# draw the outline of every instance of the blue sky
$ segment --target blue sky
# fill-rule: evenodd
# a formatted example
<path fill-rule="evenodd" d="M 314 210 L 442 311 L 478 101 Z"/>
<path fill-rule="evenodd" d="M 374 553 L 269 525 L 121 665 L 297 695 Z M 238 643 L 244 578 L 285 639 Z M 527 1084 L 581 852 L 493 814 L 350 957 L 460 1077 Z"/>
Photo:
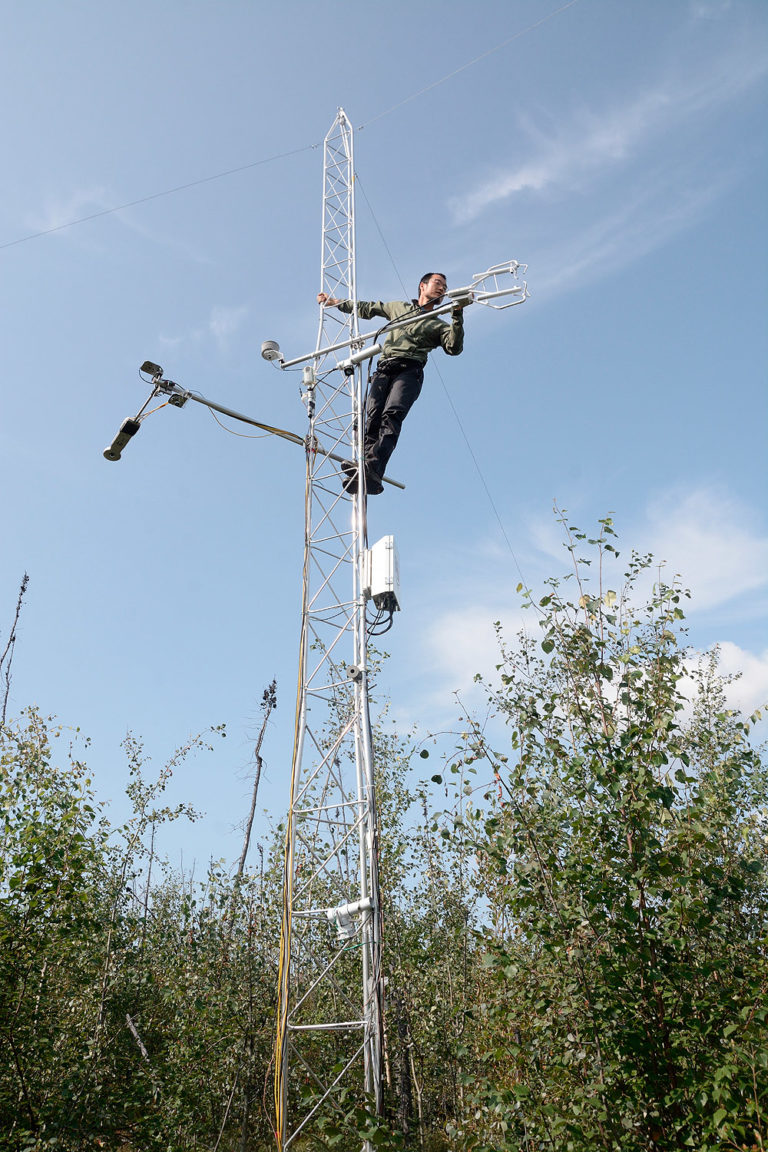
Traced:
<path fill-rule="evenodd" d="M 733 699 L 749 708 L 768 698 L 766 455 L 766 95 L 768 9 L 762 0 L 611 0 L 393 3 L 99 2 L 3 3 L 0 54 L 5 172 L 0 199 L 4 531 L 0 575 L 3 636 L 24 570 L 31 579 L 14 665 L 12 709 L 34 702 L 92 739 L 87 755 L 99 793 L 118 806 L 126 771 L 119 743 L 128 728 L 142 736 L 157 768 L 188 733 L 226 721 L 228 740 L 179 770 L 172 793 L 207 812 L 205 820 L 168 837 L 174 858 L 236 857 L 249 791 L 247 774 L 262 689 L 276 675 L 280 705 L 266 742 L 261 804 L 278 819 L 286 805 L 300 605 L 303 457 L 283 441 L 229 436 L 198 405 L 156 413 L 114 466 L 100 456 L 118 427 L 147 397 L 137 367 L 148 357 L 184 386 L 278 426 L 305 431 L 296 381 L 260 360 L 260 344 L 272 337 L 291 355 L 311 350 L 317 330 L 323 139 L 341 105 L 356 127 L 358 281 L 361 298 L 398 298 L 435 267 L 459 285 L 490 264 L 512 257 L 528 264 L 529 301 L 504 313 L 469 309 L 465 354 L 454 360 L 435 354 L 389 470 L 408 486 L 371 501 L 370 535 L 396 534 L 405 605 L 390 636 L 381 686 L 396 722 L 434 732 L 453 723 L 457 689 L 472 699 L 472 675 L 494 664 L 493 620 L 518 627 L 520 575 L 533 586 L 565 568 L 552 501 L 586 527 L 612 512 L 623 549 L 651 550 L 691 587 L 690 640 L 699 648 L 721 643 L 725 669 L 744 672 Z"/>

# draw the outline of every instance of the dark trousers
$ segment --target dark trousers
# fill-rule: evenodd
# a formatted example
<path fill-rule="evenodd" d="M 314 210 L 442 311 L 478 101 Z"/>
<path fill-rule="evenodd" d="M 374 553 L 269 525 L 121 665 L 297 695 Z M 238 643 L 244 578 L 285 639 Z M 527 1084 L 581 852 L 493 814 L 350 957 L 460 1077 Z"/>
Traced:
<path fill-rule="evenodd" d="M 411 359 L 380 360 L 370 383 L 366 413 L 365 448 L 365 466 L 382 477 L 396 445 L 404 419 L 421 392 L 424 374 L 423 364 Z"/>

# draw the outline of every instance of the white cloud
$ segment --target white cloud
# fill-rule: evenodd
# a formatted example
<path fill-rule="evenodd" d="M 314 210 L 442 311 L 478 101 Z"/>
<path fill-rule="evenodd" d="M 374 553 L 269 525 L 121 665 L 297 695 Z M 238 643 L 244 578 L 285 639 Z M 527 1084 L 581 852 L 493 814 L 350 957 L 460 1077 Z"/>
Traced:
<path fill-rule="evenodd" d="M 648 510 L 647 546 L 657 560 L 665 563 L 671 573 L 678 573 L 694 593 L 693 609 L 710 609 L 766 586 L 768 582 L 768 538 L 751 526 L 749 510 L 716 489 L 702 489 L 669 493 L 655 501 Z"/>
<path fill-rule="evenodd" d="M 451 611 L 438 616 L 426 631 L 425 641 L 431 661 L 448 691 L 466 689 L 476 673 L 487 674 L 499 661 L 499 647 L 493 623 L 499 614 L 498 608 L 487 604 L 475 603 L 465 609 Z M 510 617 L 505 613 L 505 623 Z"/>
<path fill-rule="evenodd" d="M 28 214 L 26 224 L 30 231 L 43 232 L 64 228 L 73 222 L 109 209 L 106 190 L 103 186 L 93 186 L 76 191 L 67 197 L 59 198 L 49 197 L 42 210 Z"/>
<path fill-rule="evenodd" d="M 606 214 L 585 229 L 558 243 L 552 251 L 540 253 L 537 259 L 536 293 L 551 300 L 556 293 L 583 285 L 588 278 L 607 274 L 651 252 L 683 228 L 694 224 L 733 178 L 730 173 L 720 173 L 703 183 L 675 188 L 670 168 L 663 173 L 646 174 L 643 182 L 638 182 L 616 211 Z"/>
<path fill-rule="evenodd" d="M 403 703 L 395 709 L 397 722 L 405 725 L 425 722 L 432 729 L 450 726 L 456 720 L 456 695 L 469 710 L 482 709 L 485 702 L 485 690 L 474 682 L 478 673 L 492 683 L 497 679 L 495 670 L 501 658 L 494 622 L 500 620 L 504 639 L 511 645 L 520 630 L 535 627 L 535 619 L 521 609 L 518 597 L 508 595 L 503 604 L 490 593 L 487 585 L 467 581 L 462 589 L 461 602 L 464 606 L 430 616 L 425 612 L 421 618 L 426 622 L 409 634 L 407 657 L 402 662 L 408 669 L 408 684 L 401 697 Z"/>
<path fill-rule="evenodd" d="M 452 198 L 450 205 L 457 223 L 471 221 L 492 205 L 522 192 L 541 192 L 545 190 L 573 192 L 602 177 L 605 172 L 632 160 L 645 145 L 695 115 L 701 114 L 743 93 L 766 74 L 768 63 L 759 45 L 737 46 L 725 51 L 717 60 L 706 59 L 703 67 L 684 73 L 681 65 L 644 92 L 620 106 L 597 112 L 581 108 L 546 137 L 540 130 L 533 132 L 523 118 L 517 122 L 522 135 L 535 138 L 535 154 L 512 167 L 498 172 L 462 196 Z"/>
<path fill-rule="evenodd" d="M 445 570 L 451 573 L 450 588 L 435 588 L 435 603 L 459 605 L 442 611 L 438 609 L 428 621 L 418 642 L 420 652 L 435 690 L 435 698 L 445 700 L 454 691 L 471 692 L 475 674 L 492 677 L 501 659 L 495 624 L 500 623 L 504 640 L 511 644 L 520 631 L 538 630 L 536 617 L 522 606 L 522 593 L 515 590 L 524 581 L 517 559 L 500 539 L 485 537 L 468 542 L 462 553 L 473 558 L 473 564 L 458 574 L 461 562 L 457 557 L 445 564 Z M 530 568 L 530 559 L 527 555 L 522 562 L 526 570 Z"/>
<path fill-rule="evenodd" d="M 643 95 L 634 104 L 610 113 L 602 119 L 583 112 L 566 128 L 542 145 L 540 155 L 483 183 L 466 195 L 453 200 L 452 205 L 457 223 L 472 220 L 490 205 L 522 191 L 540 191 L 555 185 L 573 187 L 580 183 L 588 171 L 623 159 L 652 124 L 661 120 L 667 112 L 670 98 L 663 90 Z"/>
<path fill-rule="evenodd" d="M 694 19 L 704 19 L 709 20 L 720 19 L 726 15 L 732 8 L 732 0 L 691 0 L 689 7 L 690 13 Z"/>
<path fill-rule="evenodd" d="M 537 553 L 546 557 L 548 561 L 553 559 L 559 562 L 563 560 L 565 555 L 563 547 L 564 537 L 561 526 L 553 514 L 545 519 L 531 517 L 528 522 L 528 530 L 534 547 Z M 564 515 L 568 515 L 567 510 L 560 510 Z"/>
<path fill-rule="evenodd" d="M 694 597 L 683 605 L 695 643 L 696 617 L 709 612 L 705 629 L 712 634 L 712 610 L 738 605 L 756 619 L 755 594 L 768 589 L 768 537 L 753 525 L 754 513 L 723 491 L 702 487 L 665 493 L 650 504 L 635 526 L 618 522 L 620 558 L 605 558 L 605 587 L 620 589 L 631 545 L 642 555 L 650 552 L 662 567 L 661 579 L 670 584 L 677 573 Z M 407 662 L 409 669 L 408 704 L 398 712 L 401 721 L 427 717 L 430 728 L 455 721 L 454 693 L 460 693 L 463 704 L 471 710 L 484 708 L 485 691 L 473 683 L 478 672 L 494 684 L 500 653 L 493 621 L 500 620 L 505 641 L 512 647 L 521 629 L 538 641 L 540 633 L 536 611 L 521 609 L 521 597 L 513 591 L 518 577 L 510 578 L 508 552 L 486 541 L 467 542 L 467 554 L 483 557 L 482 574 L 466 576 L 461 582 L 460 607 L 422 617 L 425 623 L 410 635 Z M 715 636 L 721 650 L 721 672 L 743 674 L 726 692 L 730 705 L 748 714 L 768 699 L 768 651 L 750 651 L 728 639 L 728 624 L 716 621 Z M 564 574 L 570 568 L 570 557 L 563 547 L 564 535 L 554 516 L 529 521 L 523 568 L 536 600 L 544 591 L 543 579 Z M 633 602 L 642 604 L 660 575 L 657 564 L 638 580 Z M 568 516 L 590 534 L 598 526 L 586 522 L 580 511 Z M 594 564 L 587 576 L 591 583 L 598 576 Z M 568 585 L 563 591 L 570 597 L 574 590 Z"/>
<path fill-rule="evenodd" d="M 768 706 L 768 649 L 758 654 L 751 653 L 729 641 L 724 641 L 719 644 L 720 654 L 719 668 L 724 675 L 739 675 L 726 689 L 726 697 L 730 706 L 739 710 L 745 716 L 750 716 L 756 709 Z"/>
<path fill-rule="evenodd" d="M 249 315 L 250 309 L 246 304 L 241 306 L 214 306 L 207 321 L 189 329 L 178 335 L 161 335 L 157 338 L 162 346 L 174 351 L 184 344 L 197 345 L 213 337 L 221 353 L 227 351 L 231 341 Z"/>
<path fill-rule="evenodd" d="M 28 214 L 26 224 L 30 231 L 37 233 L 64 231 L 73 225 L 102 217 L 113 217 L 116 224 L 132 234 L 159 246 L 179 252 L 193 262 L 200 264 L 211 264 L 211 259 L 200 251 L 198 247 L 177 236 L 170 237 L 155 230 L 130 206 L 119 208 L 119 197 L 102 186 L 93 186 L 76 191 L 65 197 L 50 197 L 41 211 Z M 79 229 L 75 229 L 79 244 L 93 244 L 93 233 Z"/>
<path fill-rule="evenodd" d="M 606 565 L 613 582 L 625 571 L 628 546 L 642 555 L 650 553 L 655 561 L 647 583 L 658 579 L 661 565 L 663 578 L 668 584 L 678 575 L 684 586 L 691 589 L 693 598 L 686 612 L 709 611 L 753 595 L 768 594 L 768 536 L 762 526 L 762 518 L 755 509 L 735 499 L 723 489 L 713 486 L 680 487 L 656 495 L 640 513 L 640 521 L 632 525 L 614 517 L 614 527 L 619 532 L 618 546 L 622 554 L 618 560 Z M 568 571 L 571 559 L 564 550 L 565 536 L 554 515 L 529 520 L 528 533 L 537 555 L 526 561 L 527 574 L 535 586 L 538 579 Z M 586 521 L 581 510 L 564 512 L 569 522 L 576 523 L 592 537 L 598 530 L 597 523 Z M 646 596 L 650 589 L 643 583 L 637 594 Z"/>
<path fill-rule="evenodd" d="M 220 347 L 226 346 L 233 335 L 238 331 L 248 314 L 249 310 L 247 306 L 228 307 L 218 306 L 213 308 L 209 322 L 209 330 L 216 340 Z"/>
<path fill-rule="evenodd" d="M 755 511 L 715 486 L 680 487 L 656 495 L 641 513 L 639 524 L 627 524 L 620 518 L 614 525 L 619 534 L 618 546 L 622 554 L 617 561 L 607 561 L 605 568 L 609 579 L 616 585 L 625 569 L 628 545 L 641 555 L 652 554 L 655 566 L 637 584 L 637 597 L 649 596 L 651 585 L 660 578 L 670 584 L 676 576 L 692 593 L 692 599 L 686 608 L 686 614 L 707 612 L 751 598 L 745 612 L 754 613 L 756 599 L 768 592 L 768 536 L 760 526 L 761 519 Z M 564 535 L 553 517 L 529 522 L 529 532 L 540 558 L 536 568 L 544 575 L 567 571 L 569 559 L 563 549 Z M 584 522 L 580 511 L 567 517 L 592 533 L 599 526 Z"/>
<path fill-rule="evenodd" d="M 768 721 L 768 649 L 758 653 L 751 652 L 728 640 L 717 643 L 716 676 L 731 681 L 723 685 L 725 705 L 747 719 L 761 710 L 763 715 L 757 719 L 754 736 L 759 743 L 764 739 Z M 707 672 L 708 656 L 693 652 L 684 662 L 689 675 L 680 684 L 685 701 L 684 709 L 681 714 L 681 720 L 688 721 L 692 718 L 694 704 L 698 694 L 699 682 L 697 673 Z"/>

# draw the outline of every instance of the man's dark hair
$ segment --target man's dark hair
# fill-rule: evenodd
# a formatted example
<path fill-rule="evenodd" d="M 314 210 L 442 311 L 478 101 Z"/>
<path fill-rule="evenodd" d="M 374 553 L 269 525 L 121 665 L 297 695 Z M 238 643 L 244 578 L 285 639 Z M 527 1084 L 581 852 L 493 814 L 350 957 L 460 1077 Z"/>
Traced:
<path fill-rule="evenodd" d="M 447 281 L 445 274 L 441 272 L 428 272 L 422 276 L 419 282 L 419 288 L 433 276 L 436 275 L 442 276 Z"/>

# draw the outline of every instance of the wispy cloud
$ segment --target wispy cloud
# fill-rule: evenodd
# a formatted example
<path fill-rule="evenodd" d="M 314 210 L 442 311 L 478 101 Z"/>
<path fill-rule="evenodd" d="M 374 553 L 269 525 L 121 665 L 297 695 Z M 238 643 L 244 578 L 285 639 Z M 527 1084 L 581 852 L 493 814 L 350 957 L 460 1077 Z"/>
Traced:
<path fill-rule="evenodd" d="M 694 590 L 693 610 L 710 610 L 768 585 L 768 538 L 753 527 L 749 510 L 724 493 L 714 489 L 699 488 L 688 492 L 672 492 L 655 501 L 648 509 L 646 536 L 649 548 L 657 559 L 663 561 Z"/>
<path fill-rule="evenodd" d="M 209 318 L 177 335 L 159 335 L 159 342 L 163 347 L 175 350 L 184 345 L 198 345 L 212 338 L 222 353 L 227 351 L 252 310 L 249 305 L 241 305 L 229 306 L 217 305 L 212 307 Z"/>
<path fill-rule="evenodd" d="M 670 103 L 670 94 L 661 89 L 645 94 L 635 103 L 601 117 L 583 111 L 568 126 L 540 144 L 538 155 L 480 184 L 464 196 L 455 198 L 451 203 L 456 221 L 460 223 L 472 220 L 488 207 L 517 193 L 528 191 L 539 192 L 557 185 L 571 190 L 582 185 L 587 174 L 626 158 L 650 127 L 661 120 Z"/>
<path fill-rule="evenodd" d="M 730 173 L 718 173 L 705 181 L 673 187 L 674 175 L 668 167 L 664 172 L 645 173 L 617 208 L 602 215 L 592 223 L 537 254 L 536 261 L 536 293 L 548 299 L 597 277 L 607 275 L 654 251 L 682 229 L 693 225 L 704 216 L 708 208 L 723 192 L 733 178 Z"/>
<path fill-rule="evenodd" d="M 579 109 L 547 133 L 532 127 L 529 121 L 518 118 L 519 135 L 533 146 L 533 155 L 479 183 L 464 195 L 453 198 L 450 203 L 456 222 L 465 223 L 474 219 L 490 206 L 525 192 L 569 193 L 583 189 L 622 165 L 626 166 L 655 139 L 669 133 L 696 115 L 704 113 L 744 93 L 767 73 L 768 61 L 757 46 L 746 48 L 740 45 L 684 75 L 682 68 L 658 80 L 655 85 L 617 107 L 600 110 Z"/>
<path fill-rule="evenodd" d="M 758 709 L 765 708 L 768 704 L 768 649 L 758 654 L 749 652 L 729 641 L 722 641 L 719 646 L 719 669 L 725 675 L 732 675 L 736 677 L 726 689 L 726 697 L 730 705 L 748 716 Z"/>
<path fill-rule="evenodd" d="M 494 621 L 501 621 L 504 637 L 510 642 L 525 626 L 530 630 L 532 622 L 522 611 L 519 603 L 510 590 L 502 602 L 488 593 L 488 589 L 474 588 L 475 596 L 469 586 L 466 590 L 467 602 L 465 606 L 432 615 L 427 626 L 413 633 L 410 639 L 408 664 L 410 676 L 402 703 L 395 711 L 395 719 L 404 726 L 425 723 L 433 731 L 452 727 L 456 719 L 456 697 L 460 698 L 462 706 L 472 711 L 483 709 L 487 690 L 474 680 L 478 674 L 492 684 L 495 670 L 501 658 Z"/>
<path fill-rule="evenodd" d="M 735 499 L 724 490 L 715 486 L 680 486 L 652 497 L 634 524 L 618 521 L 620 557 L 610 578 L 615 581 L 626 568 L 626 551 L 629 546 L 642 555 L 653 555 L 654 568 L 639 589 L 639 595 L 646 595 L 651 582 L 661 577 L 670 584 L 677 576 L 692 593 L 692 601 L 685 611 L 692 614 L 708 612 L 768 589 L 768 537 L 759 525 L 760 518 L 754 509 Z M 559 574 L 566 558 L 563 548 L 563 534 L 552 518 L 530 522 L 529 532 L 539 555 L 538 569 L 544 574 Z M 598 525 L 583 524 L 579 515 L 569 517 L 591 533 Z"/>
<path fill-rule="evenodd" d="M 768 698 L 768 652 L 739 647 L 729 636 L 729 627 L 722 619 L 724 607 L 742 603 L 745 612 L 760 614 L 760 606 L 754 603 L 768 587 L 768 537 L 754 525 L 755 512 L 719 489 L 698 487 L 669 492 L 651 502 L 634 525 L 618 524 L 620 559 L 606 565 L 607 587 L 621 588 L 629 546 L 643 554 L 652 553 L 658 564 L 638 581 L 634 601 L 639 604 L 650 595 L 652 584 L 661 578 L 670 584 L 677 575 L 692 591 L 692 600 L 684 606 L 693 631 L 704 619 L 708 635 L 712 633 L 712 612 L 718 610 L 715 635 L 721 649 L 721 670 L 726 674 L 741 672 L 741 676 L 726 693 L 730 703 L 748 713 Z M 509 573 L 509 556 L 481 541 L 468 547 L 468 555 L 483 554 L 482 572 L 473 580 L 469 573 L 462 582 L 459 607 L 437 612 L 410 638 L 412 686 L 406 718 L 430 716 L 430 724 L 439 726 L 445 716 L 453 716 L 452 694 L 459 691 L 469 707 L 482 707 L 485 693 L 473 683 L 477 672 L 493 681 L 500 651 L 493 621 L 501 620 L 504 638 L 510 643 L 521 629 L 536 638 L 540 636 L 536 612 L 523 610 Z M 563 548 L 563 532 L 553 517 L 530 522 L 524 569 L 536 597 L 546 578 L 569 570 L 570 559 Z M 591 531 L 575 514 L 575 521 Z"/>
<path fill-rule="evenodd" d="M 153 228 L 138 216 L 135 210 L 128 207 L 117 210 L 113 207 L 119 196 L 100 185 L 76 190 L 70 194 L 61 196 L 50 195 L 41 209 L 28 213 L 25 222 L 26 228 L 33 234 L 53 232 L 75 237 L 79 245 L 94 245 L 93 234 L 81 228 L 70 230 L 72 225 L 102 218 L 110 218 L 114 225 L 146 240 L 152 244 L 179 252 L 196 263 L 211 264 L 210 258 L 202 253 L 198 247 L 177 236 L 172 237 Z"/>
<path fill-rule="evenodd" d="M 695 19 L 704 19 L 708 20 L 721 19 L 732 10 L 732 0 L 690 0 L 689 9 L 691 16 Z"/>
<path fill-rule="evenodd" d="M 50 195 L 42 207 L 28 213 L 25 220 L 25 227 L 31 232 L 46 232 L 64 228 L 73 222 L 104 211 L 109 208 L 107 191 L 101 184 L 80 189 L 61 197 Z"/>
<path fill-rule="evenodd" d="M 513 605 L 511 600 L 507 603 L 477 602 L 467 607 L 440 614 L 428 628 L 426 638 L 427 649 L 442 680 L 451 690 L 466 689 L 476 673 L 485 674 L 499 662 L 499 646 L 493 621 L 500 617 L 506 636 L 512 637 L 531 620 L 526 620 L 518 605 Z"/>
<path fill-rule="evenodd" d="M 249 313 L 249 308 L 243 305 L 231 307 L 218 306 L 213 308 L 208 324 L 209 330 L 221 349 L 228 346 L 231 339 L 243 324 Z"/>

